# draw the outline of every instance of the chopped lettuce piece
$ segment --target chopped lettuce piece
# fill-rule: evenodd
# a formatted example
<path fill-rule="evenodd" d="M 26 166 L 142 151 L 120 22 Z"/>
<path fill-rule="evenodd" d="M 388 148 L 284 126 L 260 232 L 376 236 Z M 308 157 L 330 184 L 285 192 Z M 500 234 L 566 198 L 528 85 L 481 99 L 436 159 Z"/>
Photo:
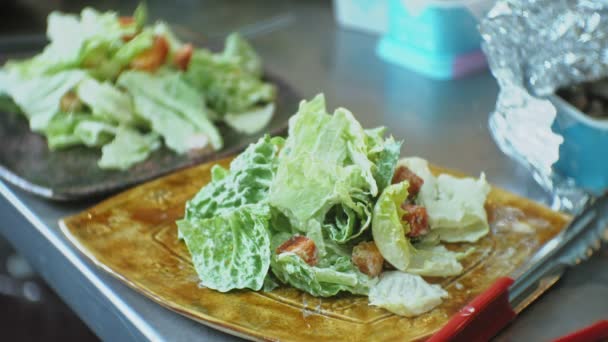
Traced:
<path fill-rule="evenodd" d="M 80 137 L 75 134 L 76 127 L 81 123 L 87 120 L 91 120 L 90 115 L 81 113 L 71 113 L 59 112 L 54 116 L 46 127 L 44 133 L 47 139 L 47 143 L 50 150 L 57 150 L 80 144 L 82 143 Z"/>
<path fill-rule="evenodd" d="M 349 111 L 342 109 L 336 110 L 333 116 L 326 113 L 325 100 L 321 94 L 312 100 L 302 102 L 297 114 L 290 119 L 289 134 L 286 144 L 280 155 L 277 173 L 273 180 L 269 197 L 271 204 L 289 218 L 293 226 L 301 232 L 306 232 L 310 220 L 320 221 L 331 239 L 341 243 L 354 239 L 364 233 L 370 226 L 373 197 L 377 195 L 378 187 L 373 172 L 378 168 L 368 157 L 368 140 L 365 132 Z"/>
<path fill-rule="evenodd" d="M 379 193 L 383 191 L 391 183 L 400 154 L 400 150 L 402 145 L 402 141 L 395 141 L 392 136 L 387 139 L 383 139 L 386 128 L 381 127 L 371 130 L 366 130 L 366 134 L 368 139 L 368 147 L 369 145 L 368 155 L 370 159 L 374 164 L 373 174 L 377 184 Z"/>
<path fill-rule="evenodd" d="M 195 197 L 188 201 L 186 208 L 186 219 L 197 218 L 201 219 L 210 218 L 237 209 L 244 205 L 267 201 L 267 196 L 271 181 L 276 169 L 278 152 L 283 143 L 283 139 L 279 137 L 275 138 L 266 135 L 257 142 L 251 145 L 231 163 L 230 170 L 226 170 L 217 164 L 212 169 L 212 181 L 202 188 Z"/>
<path fill-rule="evenodd" d="M 400 207 L 408 195 L 407 189 L 408 183 L 403 182 L 388 186 L 380 196 L 374 208 L 372 227 L 372 234 L 377 247 L 385 259 L 396 268 L 401 271 L 427 276 L 449 276 L 461 274 L 463 267 L 458 261 L 459 255 L 446 249 L 442 246 L 422 246 L 418 249 L 413 246 L 406 235 L 410 230 L 409 225 L 400 219 L 406 212 Z"/>
<path fill-rule="evenodd" d="M 133 17 L 135 21 L 136 27 L 140 29 L 143 28 L 147 21 L 148 17 L 148 10 L 147 5 L 145 1 L 141 1 L 134 11 L 133 16 Z"/>
<path fill-rule="evenodd" d="M 112 11 L 101 13 L 91 8 L 84 8 L 80 15 L 66 14 L 55 11 L 48 16 L 47 23 L 47 36 L 50 42 L 42 53 L 28 60 L 20 62 L 12 61 L 6 64 L 9 69 L 16 71 L 23 76 L 32 77 L 47 75 L 72 68 L 83 67 L 94 69 L 100 66 L 105 59 L 110 56 L 123 44 L 122 36 L 135 34 L 136 26 L 124 26 L 120 25 L 117 14 Z"/>
<path fill-rule="evenodd" d="M 226 38 L 225 47 L 222 56 L 227 59 L 235 59 L 236 63 L 238 63 L 244 71 L 258 78 L 262 76 L 262 60 L 248 42 L 238 33 L 232 33 Z"/>
<path fill-rule="evenodd" d="M 134 38 L 127 42 L 117 50 L 112 59 L 114 61 L 121 66 L 125 66 L 129 64 L 133 58 L 144 51 L 152 46 L 154 41 L 154 35 L 152 29 L 145 29 L 134 37 Z"/>
<path fill-rule="evenodd" d="M 227 211 L 207 219 L 192 219 L 177 221 L 178 228 L 192 257 L 193 262 L 202 284 L 207 287 L 223 292 L 235 289 L 249 288 L 255 290 L 259 290 L 263 287 L 270 264 L 270 239 L 267 228 L 270 215 L 268 206 L 263 204 L 257 204 L 241 206 L 238 210 Z"/>
<path fill-rule="evenodd" d="M 116 123 L 125 124 L 135 124 L 138 120 L 135 115 L 133 105 L 131 99 L 127 94 L 122 92 L 108 82 L 99 82 L 90 78 L 82 81 L 76 89 L 76 93 L 81 101 L 90 107 L 93 115 Z"/>
<path fill-rule="evenodd" d="M 181 75 L 177 73 L 157 73 L 153 75 L 145 72 L 133 71 L 122 72 L 116 84 L 126 88 L 133 98 L 138 115 L 148 120 L 154 131 L 159 133 L 164 139 L 167 146 L 178 153 L 185 153 L 193 149 L 204 148 L 209 142 L 216 150 L 222 147 L 222 139 L 217 129 L 209 120 L 202 95 L 183 81 Z"/>
<path fill-rule="evenodd" d="M 431 247 L 420 247 L 413 250 L 412 256 L 409 264 L 407 268 L 407 272 L 424 276 L 435 276 L 442 277 L 458 275 L 462 273 L 463 268 L 459 261 L 461 254 L 447 250 L 443 245 L 438 245 Z"/>
<path fill-rule="evenodd" d="M 370 305 L 378 306 L 396 314 L 408 317 L 420 315 L 433 309 L 442 303 L 443 299 L 448 297 L 448 293 L 438 285 L 426 283 L 420 276 L 397 271 L 389 271 L 382 274 L 378 283 L 372 287 L 369 293 L 369 299 Z"/>
<path fill-rule="evenodd" d="M 77 70 L 71 70 L 58 73 L 51 76 L 43 76 L 31 78 L 24 78 L 14 72 L 9 72 L 8 77 L 8 86 L 6 91 L 21 110 L 30 121 L 30 128 L 36 132 L 41 132 L 45 130 L 54 117 L 60 110 L 60 106 L 61 98 L 87 76 L 84 72 Z"/>
<path fill-rule="evenodd" d="M 408 184 L 406 181 L 388 186 L 382 193 L 375 204 L 373 213 L 372 228 L 373 239 L 384 258 L 397 269 L 403 271 L 407 270 L 411 260 L 414 249 L 406 235 L 410 231 L 410 226 L 400 220 L 405 213 L 401 206 L 409 194 L 407 193 Z"/>
<path fill-rule="evenodd" d="M 98 162 L 98 166 L 103 169 L 107 169 L 126 170 L 135 164 L 147 159 L 151 153 L 160 147 L 160 141 L 158 135 L 155 133 L 142 134 L 135 130 L 125 127 L 120 127 L 117 131 L 114 140 L 102 148 L 102 157 Z"/>
<path fill-rule="evenodd" d="M 113 125 L 100 121 L 94 120 L 84 120 L 76 125 L 74 130 L 74 134 L 80 141 L 83 144 L 90 147 L 97 147 L 108 143 L 117 132 L 117 128 Z"/>
<path fill-rule="evenodd" d="M 292 253 L 280 253 L 282 254 L 272 256 L 271 269 L 274 275 L 281 281 L 294 287 L 307 292 L 314 296 L 325 297 L 333 296 L 341 292 L 349 292 L 355 294 L 367 295 L 371 286 L 375 285 L 375 280 L 370 278 L 357 270 L 348 257 L 339 257 L 331 266 L 325 267 L 310 266 L 302 259 L 298 256 Z"/>
<path fill-rule="evenodd" d="M 234 113 L 229 113 L 224 117 L 224 121 L 235 130 L 242 133 L 251 134 L 258 132 L 268 124 L 272 118 L 275 108 L 274 103 L 270 103 L 262 107 L 255 107 L 245 112 L 233 114 Z"/>
<path fill-rule="evenodd" d="M 272 102 L 276 96 L 276 90 L 274 86 L 261 80 L 258 75 L 252 74 L 243 68 L 240 58 L 226 58 L 221 55 L 217 55 L 205 50 L 196 50 L 191 58 L 188 69 L 185 73 L 186 80 L 205 96 L 208 106 L 216 112 L 221 118 L 228 113 L 243 113 L 258 105 Z"/>
<path fill-rule="evenodd" d="M 484 206 L 490 188 L 483 173 L 479 179 L 467 178 L 458 178 L 445 174 L 434 177 L 431 173 L 425 160 L 413 157 L 414 158 L 406 158 L 399 162 L 412 170 L 416 174 L 425 180 L 418 197 L 417 202 L 426 207 L 428 212 L 431 229 L 439 234 L 442 241 L 451 242 L 475 242 L 488 233 L 489 229 L 486 212 Z"/>
<path fill-rule="evenodd" d="M 442 174 L 437 177 L 437 191 L 438 195 L 436 199 L 426 204 L 430 219 L 431 228 L 439 233 L 442 240 L 449 242 L 474 242 L 489 233 L 489 226 L 484 205 L 488 194 L 490 191 L 490 187 L 486 181 L 483 172 L 479 179 L 465 178 L 456 178 L 450 175 Z"/>

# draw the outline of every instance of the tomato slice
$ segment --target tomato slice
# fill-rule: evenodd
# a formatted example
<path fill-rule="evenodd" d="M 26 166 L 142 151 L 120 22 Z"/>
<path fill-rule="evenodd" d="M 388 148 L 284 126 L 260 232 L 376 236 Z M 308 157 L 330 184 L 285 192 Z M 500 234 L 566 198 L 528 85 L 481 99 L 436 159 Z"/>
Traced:
<path fill-rule="evenodd" d="M 160 36 L 156 36 L 153 44 L 151 48 L 143 52 L 136 57 L 132 60 L 130 65 L 132 69 L 147 71 L 152 72 L 159 68 L 165 61 L 167 57 L 169 50 L 169 45 L 167 41 L 164 37 Z"/>

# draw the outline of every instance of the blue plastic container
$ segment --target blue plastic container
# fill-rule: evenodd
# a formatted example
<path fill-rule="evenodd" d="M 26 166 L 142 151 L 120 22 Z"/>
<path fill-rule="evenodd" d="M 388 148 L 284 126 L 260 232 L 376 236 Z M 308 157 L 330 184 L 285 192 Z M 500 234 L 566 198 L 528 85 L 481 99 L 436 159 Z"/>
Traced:
<path fill-rule="evenodd" d="M 406 6 L 404 0 L 389 0 L 389 19 L 388 32 L 380 41 L 377 48 L 377 53 L 384 59 L 437 79 L 451 79 L 460 77 L 486 68 L 486 60 L 480 48 L 481 38 L 477 27 L 478 21 L 473 12 L 483 12 L 494 2 L 489 0 L 455 1 L 426 1 L 424 6 L 417 10 L 412 10 L 411 6 Z"/>
<path fill-rule="evenodd" d="M 593 193 L 598 194 L 608 189 L 608 120 L 598 120 L 585 114 L 557 95 L 552 95 L 549 99 L 557 109 L 556 118 L 552 127 L 554 132 L 563 136 L 564 140 L 559 149 L 559 159 L 553 166 L 558 173 L 573 179 L 578 186 Z"/>

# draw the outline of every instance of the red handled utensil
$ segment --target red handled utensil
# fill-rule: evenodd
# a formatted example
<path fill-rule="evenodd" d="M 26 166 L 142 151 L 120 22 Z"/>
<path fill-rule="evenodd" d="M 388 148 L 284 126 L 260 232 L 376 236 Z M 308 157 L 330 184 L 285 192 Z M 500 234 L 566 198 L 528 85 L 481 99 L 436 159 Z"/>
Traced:
<path fill-rule="evenodd" d="M 602 239 L 608 227 L 608 193 L 591 200 L 572 221 L 565 230 L 549 241 L 519 270 L 510 276 L 497 279 L 494 284 L 454 315 L 443 328 L 430 337 L 429 342 L 452 341 L 480 342 L 488 340 L 495 335 L 542 293 L 559 279 L 567 267 L 576 265 L 591 256 L 593 252 L 600 248 Z"/>

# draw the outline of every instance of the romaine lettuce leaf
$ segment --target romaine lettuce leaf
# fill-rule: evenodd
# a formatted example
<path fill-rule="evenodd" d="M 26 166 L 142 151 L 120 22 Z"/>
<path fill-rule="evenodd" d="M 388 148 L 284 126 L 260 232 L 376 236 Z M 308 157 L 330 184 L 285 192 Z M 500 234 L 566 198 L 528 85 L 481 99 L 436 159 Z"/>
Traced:
<path fill-rule="evenodd" d="M 490 187 L 482 174 L 479 179 L 467 178 L 458 178 L 445 174 L 434 177 L 429 170 L 427 162 L 419 157 L 403 158 L 399 163 L 404 165 L 425 180 L 416 201 L 427 208 L 431 229 L 439 234 L 442 241 L 451 242 L 474 242 L 486 235 L 490 231 L 484 206 Z"/>
<path fill-rule="evenodd" d="M 275 99 L 276 91 L 274 85 L 262 81 L 258 75 L 252 74 L 241 65 L 241 58 L 227 58 L 222 55 L 216 55 L 206 50 L 199 49 L 195 51 L 190 61 L 188 69 L 185 73 L 186 80 L 205 96 L 208 106 L 216 112 L 221 118 L 228 113 L 235 115 L 246 112 L 255 106 L 271 102 Z"/>
<path fill-rule="evenodd" d="M 79 99 L 91 108 L 92 115 L 116 123 L 135 125 L 140 119 L 136 118 L 131 98 L 127 94 L 122 92 L 108 82 L 99 82 L 90 78 L 82 81 L 76 89 L 76 93 Z"/>
<path fill-rule="evenodd" d="M 460 179 L 446 174 L 442 174 L 437 177 L 437 190 L 438 196 L 434 201 L 430 201 L 426 204 L 430 220 L 431 228 L 439 233 L 442 240 L 449 242 L 474 242 L 489 233 L 489 226 L 484 205 L 488 194 L 490 191 L 490 187 L 486 181 L 483 173 L 479 179 L 465 178 Z"/>
<path fill-rule="evenodd" d="M 462 273 L 463 268 L 459 261 L 463 254 L 454 252 L 448 250 L 442 245 L 436 245 L 438 246 L 426 247 L 420 247 L 413 250 L 412 256 L 406 272 L 424 276 L 433 276 L 442 277 L 458 275 Z"/>
<path fill-rule="evenodd" d="M 189 250 L 196 270 L 204 286 L 223 292 L 235 289 L 249 288 L 255 290 L 260 290 L 264 284 L 270 263 L 270 239 L 267 228 L 270 217 L 269 206 L 262 204 L 251 204 L 242 206 L 238 210 L 227 211 L 207 219 L 193 218 L 177 222 L 179 231 Z"/>
<path fill-rule="evenodd" d="M 103 169 L 108 169 L 127 170 L 133 165 L 147 159 L 151 153 L 160 147 L 160 141 L 159 136 L 155 133 L 142 134 L 133 129 L 124 126 L 118 128 L 116 135 L 113 141 L 102 148 L 102 157 L 98 162 L 98 166 Z"/>
<path fill-rule="evenodd" d="M 442 303 L 442 299 L 448 297 L 448 293 L 438 285 L 432 285 L 427 283 L 419 276 L 397 271 L 389 271 L 381 274 L 379 282 L 370 289 L 369 296 L 370 305 L 378 306 L 386 309 L 396 314 L 408 317 L 420 315 L 433 309 Z"/>
<path fill-rule="evenodd" d="M 258 78 L 262 76 L 262 63 L 261 59 L 249 43 L 239 34 L 235 32 L 230 34 L 226 39 L 225 46 L 222 56 L 223 57 L 230 60 L 233 59 L 239 64 L 244 71 Z"/>
<path fill-rule="evenodd" d="M 41 132 L 45 130 L 53 118 L 60 110 L 60 103 L 63 96 L 75 87 L 81 81 L 86 78 L 86 74 L 78 70 L 71 70 L 69 71 L 60 72 L 50 76 L 42 76 L 30 78 L 25 78 L 15 72 L 9 71 L 7 77 L 8 85 L 5 90 L 29 120 L 31 129 L 36 132 Z"/>
<path fill-rule="evenodd" d="M 133 58 L 137 57 L 136 56 L 152 46 L 154 41 L 154 34 L 152 29 L 145 29 L 138 34 L 132 39 L 120 47 L 115 53 L 112 58 L 112 60 L 121 66 L 125 66 L 129 64 Z"/>
<path fill-rule="evenodd" d="M 400 154 L 400 150 L 402 145 L 402 141 L 395 141 L 392 136 L 387 139 L 383 138 L 386 128 L 384 127 L 380 127 L 375 129 L 365 131 L 367 136 L 368 154 L 369 158 L 375 166 L 373 170 L 373 174 L 377 184 L 379 193 L 383 191 L 391 182 Z"/>
<path fill-rule="evenodd" d="M 373 198 L 379 193 L 374 173 L 378 168 L 368 157 L 368 138 L 361 126 L 347 110 L 338 108 L 332 116 L 326 113 L 324 96 L 319 95 L 312 100 L 302 102 L 297 114 L 290 119 L 289 128 L 289 136 L 279 158 L 277 173 L 273 180 L 269 197 L 271 205 L 279 210 L 290 219 L 292 225 L 301 232 L 306 233 L 311 219 L 320 222 L 330 238 L 341 243 L 354 239 L 366 231 L 370 224 Z"/>
<path fill-rule="evenodd" d="M 80 144 L 82 143 L 80 137 L 75 134 L 76 127 L 82 122 L 91 119 L 90 115 L 82 113 L 71 113 L 57 112 L 43 131 L 47 139 L 47 143 L 50 150 L 57 150 Z"/>
<path fill-rule="evenodd" d="M 372 279 L 357 270 L 348 257 L 339 257 L 331 266 L 323 267 L 311 266 L 307 264 L 298 256 L 292 253 L 284 253 L 272 256 L 271 269 L 274 275 L 282 282 L 309 293 L 314 296 L 323 297 L 328 297 L 333 296 L 341 292 L 349 292 L 355 294 L 367 295 L 371 286 L 375 285 L 375 279 Z"/>
<path fill-rule="evenodd" d="M 77 124 L 74 130 L 74 134 L 80 141 L 83 145 L 90 147 L 98 147 L 104 145 L 112 140 L 112 139 L 117 133 L 117 127 L 112 124 L 91 118 L 91 119 L 84 120 Z"/>
<path fill-rule="evenodd" d="M 212 181 L 201 189 L 196 196 L 186 204 L 186 219 L 197 218 L 202 219 L 220 215 L 226 212 L 237 209 L 243 205 L 266 202 L 268 192 L 272 178 L 276 171 L 278 152 L 283 143 L 283 139 L 279 137 L 275 138 L 266 135 L 257 142 L 251 145 L 242 153 L 232 161 L 229 171 L 217 165 L 212 168 Z"/>
<path fill-rule="evenodd" d="M 401 206 L 408 196 L 407 188 L 408 182 L 401 182 L 387 187 L 380 196 L 374 208 L 372 226 L 372 234 L 377 247 L 385 259 L 397 269 L 401 271 L 427 276 L 450 276 L 460 274 L 463 269 L 458 260 L 460 254 L 449 251 L 442 246 L 426 246 L 418 249 L 413 246 L 406 235 L 410 230 L 409 225 L 400 219 L 405 213 Z"/>
<path fill-rule="evenodd" d="M 133 71 L 127 71 L 122 73 L 117 82 L 118 85 L 124 87 L 133 98 L 137 114 L 148 120 L 154 131 L 159 133 L 164 139 L 167 146 L 178 153 L 185 153 L 193 149 L 204 148 L 209 142 L 216 150 L 222 147 L 222 139 L 217 129 L 209 120 L 202 95 L 183 81 L 180 74 L 168 72 L 163 73 L 159 71 L 153 75 L 145 72 Z"/>
<path fill-rule="evenodd" d="M 80 66 L 94 69 L 104 62 L 106 57 L 112 55 L 123 43 L 122 36 L 134 34 L 137 28 L 133 26 L 120 26 L 117 13 L 111 11 L 101 13 L 91 8 L 84 8 L 80 15 L 66 14 L 55 11 L 48 16 L 47 23 L 47 36 L 50 42 L 42 53 L 28 60 L 20 62 L 12 61 L 6 64 L 9 69 L 19 72 L 22 76 L 33 77 L 51 74 Z"/>
<path fill-rule="evenodd" d="M 409 194 L 407 193 L 408 182 L 402 182 L 386 187 L 376 202 L 373 213 L 372 226 L 372 233 L 374 241 L 379 250 L 385 259 L 387 261 L 397 269 L 403 271 L 407 270 L 411 260 L 414 249 L 406 235 L 410 231 L 410 226 L 400 220 L 405 213 L 401 206 Z"/>
<path fill-rule="evenodd" d="M 262 107 L 254 107 L 250 110 L 236 114 L 228 113 L 225 115 L 224 120 L 227 124 L 235 130 L 242 133 L 251 134 L 258 132 L 268 124 L 272 118 L 275 108 L 274 103 L 270 103 Z"/>

